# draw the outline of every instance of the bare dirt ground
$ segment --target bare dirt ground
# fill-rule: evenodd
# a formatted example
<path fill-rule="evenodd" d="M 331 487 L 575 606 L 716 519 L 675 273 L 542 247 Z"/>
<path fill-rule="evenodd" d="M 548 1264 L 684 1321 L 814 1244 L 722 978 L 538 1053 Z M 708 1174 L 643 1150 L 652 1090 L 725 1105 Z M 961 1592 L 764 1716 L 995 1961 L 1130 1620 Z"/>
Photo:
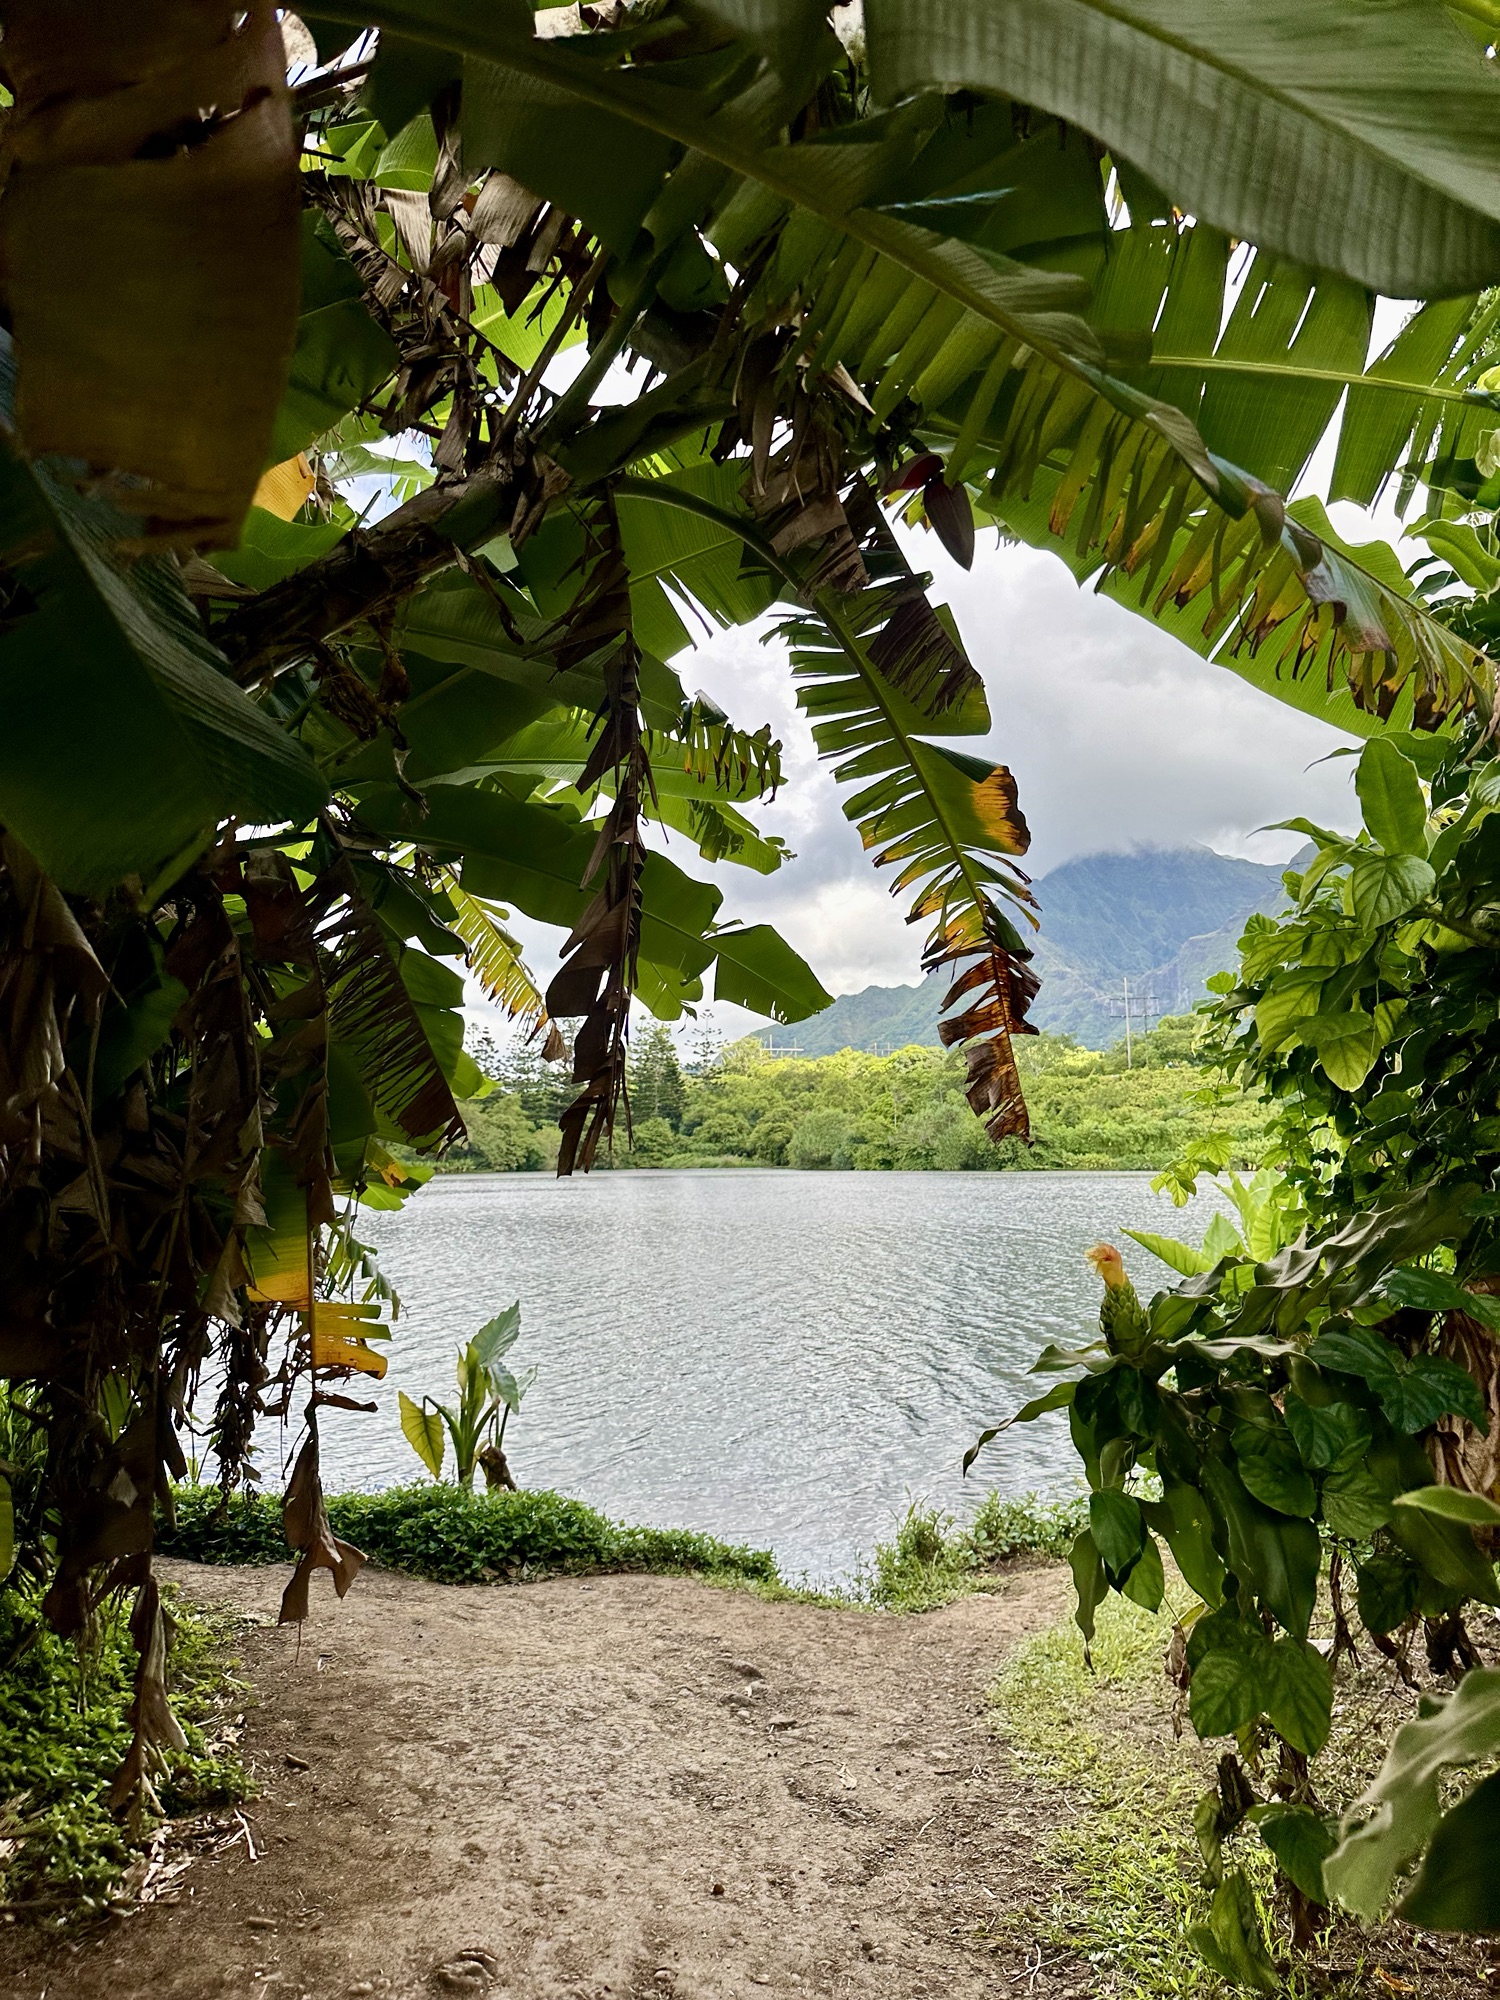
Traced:
<path fill-rule="evenodd" d="M 544 2000 L 955 2000 L 1011 1994 L 1055 2000 L 1096 1990 L 1090 1967 L 1028 1945 L 1029 1919 L 1053 1894 L 1035 1848 L 1059 1807 L 1032 1794 L 989 1725 L 985 1691 L 1007 1650 L 1063 1612 L 1063 1571 L 1018 1569 L 996 1591 L 922 1617 L 892 1617 L 763 1601 L 689 1580 L 621 1575 L 488 1590 L 449 1588 L 367 1570 L 341 1607 L 319 1595 L 304 1632 L 274 1627 L 281 1572 L 164 1565 L 194 1596 L 256 1619 L 239 1653 L 253 1690 L 245 1741 L 260 1792 L 245 1810 L 250 1838 L 193 1863 L 173 1905 L 156 1903 L 67 1945 L 19 1928 L 0 1933 L 0 1992 L 9 2000 L 415 2000 L 462 1993 Z"/>

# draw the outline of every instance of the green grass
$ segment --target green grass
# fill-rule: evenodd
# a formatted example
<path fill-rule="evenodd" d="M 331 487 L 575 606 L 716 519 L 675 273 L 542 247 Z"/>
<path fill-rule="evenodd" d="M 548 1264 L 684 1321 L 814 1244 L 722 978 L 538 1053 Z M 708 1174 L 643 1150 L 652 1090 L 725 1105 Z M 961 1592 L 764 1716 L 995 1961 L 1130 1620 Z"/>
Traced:
<path fill-rule="evenodd" d="M 128 1607 L 103 1609 L 93 1644 L 86 1649 L 61 1640 L 45 1626 L 32 1596 L 14 1589 L 0 1596 L 0 1900 L 32 1907 L 44 1922 L 95 1915 L 104 1909 L 153 1827 L 127 1828 L 108 1808 L 106 1796 L 131 1740 L 127 1716 L 136 1657 L 127 1627 Z M 167 1592 L 173 1626 L 168 1675 L 173 1708 L 189 1740 L 156 1788 L 169 1819 L 236 1802 L 246 1796 L 248 1783 L 237 1753 L 222 1740 L 226 1697 L 239 1692 L 228 1667 L 229 1626 L 192 1609 Z"/>
<path fill-rule="evenodd" d="M 424 1484 L 371 1493 L 337 1493 L 326 1498 L 333 1530 L 384 1567 L 447 1584 L 533 1581 L 549 1574 L 612 1571 L 687 1573 L 767 1585 L 780 1581 L 774 1556 L 688 1530 L 629 1527 L 611 1521 L 586 1504 L 548 1491 L 470 1493 L 454 1485 Z M 235 1494 L 225 1507 L 216 1488 L 178 1488 L 176 1527 L 159 1529 L 160 1553 L 206 1563 L 284 1563 L 290 1559 L 282 1531 L 280 1500 L 271 1496 Z"/>
<path fill-rule="evenodd" d="M 972 1592 L 985 1589 L 995 1566 L 1022 1556 L 1063 1559 L 1087 1521 L 1086 1498 L 1048 1500 L 1031 1493 L 1009 1498 L 992 1491 L 965 1522 L 918 1502 L 910 1506 L 891 1543 L 878 1544 L 858 1575 L 854 1596 L 876 1608 L 905 1613 L 932 1610 Z"/>
<path fill-rule="evenodd" d="M 1081 1636 L 1071 1624 L 1043 1633 L 1017 1650 L 993 1689 L 996 1722 L 1022 1768 L 1041 1784 L 1062 1789 L 1074 1811 L 1044 1842 L 1043 1859 L 1064 1871 L 1069 1883 L 1050 1908 L 1026 1919 L 1043 1942 L 1080 1954 L 1111 1978 L 1107 1991 L 1121 2000 L 1214 2000 L 1227 1990 L 1187 1943 L 1188 1927 L 1206 1918 L 1208 1895 L 1199 1885 L 1201 1866 L 1192 1834 L 1192 1807 L 1209 1780 L 1202 1761 L 1174 1745 L 1162 1695 L 1162 1657 L 1174 1620 L 1169 1606 L 1155 1617 L 1112 1595 L 1100 1609 L 1091 1673 L 1084 1660 Z"/>

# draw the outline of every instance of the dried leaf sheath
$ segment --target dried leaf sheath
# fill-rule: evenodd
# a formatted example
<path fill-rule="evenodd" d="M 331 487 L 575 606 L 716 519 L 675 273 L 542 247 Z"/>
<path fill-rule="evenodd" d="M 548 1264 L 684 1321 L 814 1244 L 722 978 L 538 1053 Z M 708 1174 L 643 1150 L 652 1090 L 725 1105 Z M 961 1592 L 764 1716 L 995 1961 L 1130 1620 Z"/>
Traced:
<path fill-rule="evenodd" d="M 574 1080 L 584 1087 L 562 1116 L 558 1175 L 592 1166 L 601 1138 L 612 1138 L 617 1108 L 623 1104 L 629 1131 L 626 1067 L 630 1002 L 635 983 L 641 924 L 641 874 L 645 859 L 641 808 L 653 782 L 639 714 L 638 651 L 631 628 L 628 576 L 612 517 L 606 544 L 582 601 L 569 620 L 569 643 L 558 651 L 559 665 L 613 637 L 614 649 L 604 664 L 605 699 L 597 719 L 598 735 L 577 787 L 586 793 L 610 774 L 614 797 L 584 874 L 584 887 L 599 883 L 592 901 L 563 946 L 562 964 L 547 990 L 546 1007 L 552 1019 L 582 1017 L 574 1042 Z"/>

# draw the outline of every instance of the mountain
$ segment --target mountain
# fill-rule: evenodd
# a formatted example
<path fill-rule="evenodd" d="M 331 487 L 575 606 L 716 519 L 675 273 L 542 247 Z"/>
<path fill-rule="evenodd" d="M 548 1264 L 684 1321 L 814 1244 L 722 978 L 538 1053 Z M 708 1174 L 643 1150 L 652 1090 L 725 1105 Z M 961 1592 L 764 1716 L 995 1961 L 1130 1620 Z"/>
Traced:
<path fill-rule="evenodd" d="M 1162 1014 L 1188 1011 L 1203 998 L 1206 977 L 1233 964 L 1244 921 L 1255 911 L 1274 911 L 1283 901 L 1282 868 L 1223 856 L 1203 846 L 1087 856 L 1065 863 L 1035 884 L 1044 919 L 1034 962 L 1043 984 L 1030 1018 L 1043 1030 L 1068 1033 L 1087 1046 L 1107 1047 L 1124 1035 L 1125 983 L 1129 984 L 1132 1024 L 1151 1023 Z M 918 985 L 870 988 L 838 998 L 831 1008 L 792 1029 L 762 1032 L 761 1039 L 815 1056 L 849 1047 L 885 1050 L 910 1044 L 935 1045 L 943 978 L 931 976 Z"/>

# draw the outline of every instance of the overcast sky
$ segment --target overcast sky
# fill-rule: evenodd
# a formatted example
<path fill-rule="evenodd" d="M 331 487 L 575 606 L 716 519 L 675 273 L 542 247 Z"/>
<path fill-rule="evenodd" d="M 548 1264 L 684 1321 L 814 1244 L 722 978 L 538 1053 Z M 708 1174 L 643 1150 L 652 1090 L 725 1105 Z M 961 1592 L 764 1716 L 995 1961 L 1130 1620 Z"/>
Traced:
<path fill-rule="evenodd" d="M 1229 671 L 1207 664 L 1138 615 L 1077 586 L 1059 558 L 981 536 L 972 572 L 959 570 L 929 532 L 902 532 L 910 561 L 933 574 L 933 596 L 952 605 L 965 644 L 986 685 L 995 727 L 988 739 L 963 739 L 957 747 L 1007 763 L 1014 774 L 1033 843 L 1027 865 L 1034 877 L 1083 854 L 1195 843 L 1265 862 L 1285 860 L 1303 844 L 1302 836 L 1260 830 L 1297 814 L 1343 829 L 1357 825 L 1350 757 L 1328 757 L 1353 739 L 1253 689 Z M 787 784 L 772 808 L 752 810 L 765 830 L 785 837 L 798 857 L 769 878 L 726 864 L 711 872 L 682 837 L 666 844 L 689 873 L 713 873 L 726 895 L 721 917 L 774 923 L 834 994 L 919 980 L 922 937 L 869 864 L 795 703 L 783 647 L 748 629 L 715 634 L 673 662 L 687 688 L 707 691 L 742 728 L 768 721 L 782 742 Z M 1385 504 L 1369 514 L 1338 503 L 1329 509 L 1337 529 L 1352 540 L 1399 539 L 1402 524 Z M 518 919 L 535 971 L 545 979 L 556 965 L 557 934 Z M 1405 302 L 1379 301 L 1371 345 L 1376 355 L 1403 322 Z M 1298 489 L 1326 492 L 1335 439 L 1331 429 Z M 738 1008 L 706 1006 L 700 1016 L 729 1034 L 762 1024 Z M 624 376 L 615 389 L 622 400 L 634 391 Z"/>
<path fill-rule="evenodd" d="M 1009 764 L 1034 841 L 1027 866 L 1037 877 L 1077 855 L 1193 842 L 1267 862 L 1288 858 L 1303 842 L 1298 836 L 1256 831 L 1298 813 L 1329 824 L 1352 826 L 1351 760 L 1322 761 L 1349 738 L 1265 696 L 1222 669 L 1206 664 L 1141 618 L 1077 585 L 1058 559 L 982 537 L 972 572 L 958 570 L 929 533 L 908 537 L 911 559 L 934 573 L 934 594 L 950 602 L 971 657 L 984 677 L 994 721 L 993 734 L 958 746 Z M 806 958 L 832 993 L 918 980 L 921 939 L 866 858 L 797 708 L 782 646 L 751 629 L 717 634 L 674 662 L 688 690 L 704 689 L 744 728 L 768 721 L 783 744 L 787 784 L 772 807 L 753 809 L 763 828 L 785 838 L 798 857 L 769 878 L 725 864 L 710 872 L 684 839 L 673 836 L 667 848 L 690 873 L 712 873 L 725 891 L 723 916 L 772 922 Z M 551 972 L 559 939 L 539 926 L 518 922 L 539 975 Z M 704 1010 L 725 1033 L 758 1025 L 738 1008 Z"/>

